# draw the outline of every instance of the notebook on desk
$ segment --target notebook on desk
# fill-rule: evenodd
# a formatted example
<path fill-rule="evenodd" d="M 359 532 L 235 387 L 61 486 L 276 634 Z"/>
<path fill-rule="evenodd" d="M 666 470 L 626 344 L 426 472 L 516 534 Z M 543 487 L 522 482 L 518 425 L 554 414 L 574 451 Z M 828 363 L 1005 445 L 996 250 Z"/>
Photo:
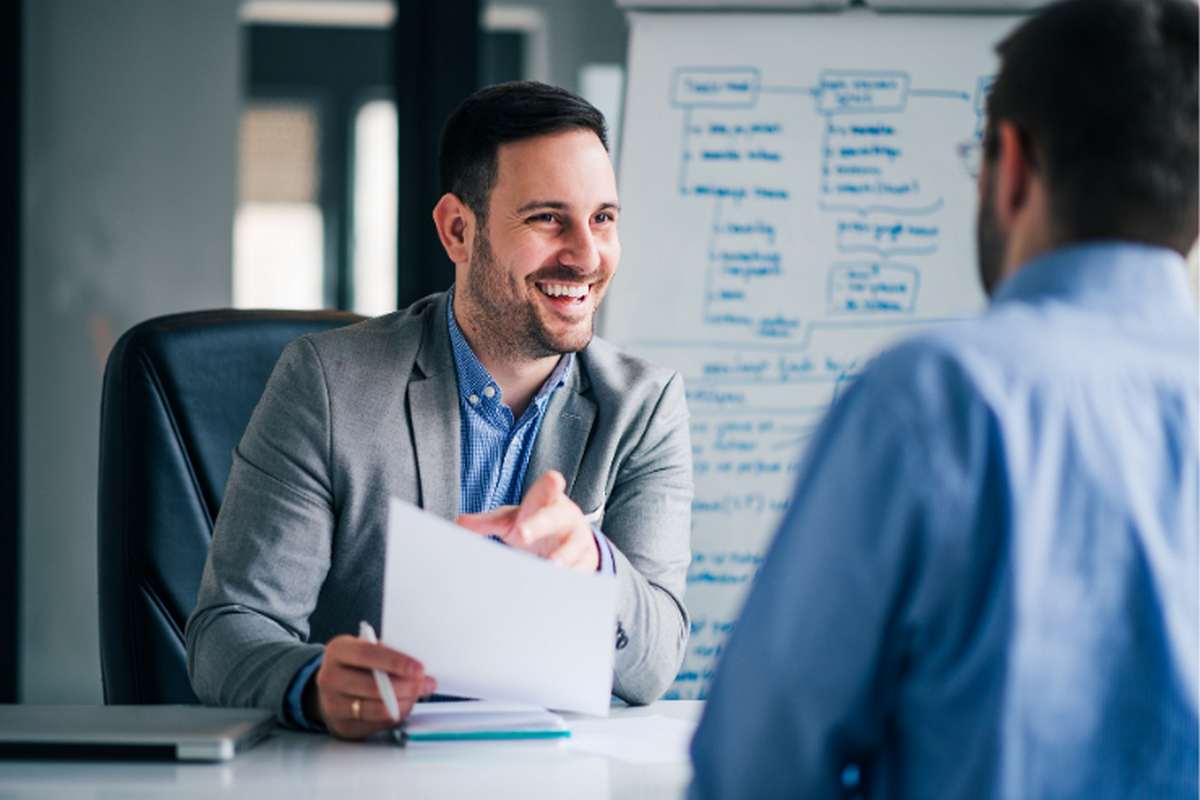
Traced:
<path fill-rule="evenodd" d="M 531 705 L 472 700 L 449 703 L 417 703 L 402 726 L 394 731 L 395 739 L 402 744 L 427 742 L 516 740 L 525 739 L 558 739 L 570 737 L 570 730 L 562 717 L 545 709 Z"/>
<path fill-rule="evenodd" d="M 181 705 L 111 706 L 28 705 L 0 705 L 0 758 L 15 759 L 46 758 L 73 759 L 149 759 L 191 761 L 224 761 L 251 747 L 265 736 L 274 726 L 273 715 L 267 711 L 255 709 L 236 709 Z"/>

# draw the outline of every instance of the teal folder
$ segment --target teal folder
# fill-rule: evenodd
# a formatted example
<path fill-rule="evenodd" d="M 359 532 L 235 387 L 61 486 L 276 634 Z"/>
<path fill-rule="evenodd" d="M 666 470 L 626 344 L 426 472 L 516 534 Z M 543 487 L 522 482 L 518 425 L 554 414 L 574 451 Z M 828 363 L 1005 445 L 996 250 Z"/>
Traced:
<path fill-rule="evenodd" d="M 394 737 L 402 744 L 426 742 L 467 741 L 532 740 L 562 739 L 572 735 L 565 721 L 561 716 L 535 706 L 481 701 L 466 701 L 447 703 L 418 703 L 402 726 L 394 732 Z"/>

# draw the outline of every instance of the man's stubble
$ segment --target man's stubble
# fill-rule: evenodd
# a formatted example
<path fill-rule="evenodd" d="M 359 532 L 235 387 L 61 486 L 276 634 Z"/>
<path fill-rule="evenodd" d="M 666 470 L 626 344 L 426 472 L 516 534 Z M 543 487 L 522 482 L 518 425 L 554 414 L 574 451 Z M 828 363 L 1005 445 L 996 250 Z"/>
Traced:
<path fill-rule="evenodd" d="M 556 338 L 545 328 L 527 296 L 524 285 L 499 263 L 491 246 L 484 223 L 475 239 L 469 278 L 462 288 L 475 314 L 474 327 L 485 340 L 477 344 L 499 360 L 512 361 L 534 360 L 581 350 L 587 346 L 594 333 L 594 315 L 588 320 L 586 334 Z M 560 279 L 571 280 L 580 277 L 567 267 L 543 269 L 531 276 L 532 280 Z"/>

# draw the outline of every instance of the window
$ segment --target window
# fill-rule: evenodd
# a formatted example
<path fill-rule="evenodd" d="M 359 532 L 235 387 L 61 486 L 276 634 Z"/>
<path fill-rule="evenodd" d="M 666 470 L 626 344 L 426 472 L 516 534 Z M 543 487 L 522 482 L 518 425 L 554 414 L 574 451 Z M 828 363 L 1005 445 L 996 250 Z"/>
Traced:
<path fill-rule="evenodd" d="M 316 309 L 323 306 L 323 216 L 318 201 L 319 166 L 317 158 L 318 115 L 310 103 L 250 103 L 242 113 L 240 129 L 239 203 L 234 226 L 234 269 L 233 302 L 236 307 Z"/>
<path fill-rule="evenodd" d="M 393 101 L 380 99 L 368 102 L 360 107 L 355 119 L 353 171 L 353 310 L 363 315 L 374 316 L 395 310 L 397 294 L 396 237 L 397 225 L 397 112 Z"/>
<path fill-rule="evenodd" d="M 281 3 L 256 0 L 243 6 L 246 82 L 240 129 L 240 198 L 235 222 L 234 303 L 237 307 L 353 309 L 366 314 L 379 314 L 396 308 L 396 112 L 392 100 L 391 5 L 386 3 Z"/>

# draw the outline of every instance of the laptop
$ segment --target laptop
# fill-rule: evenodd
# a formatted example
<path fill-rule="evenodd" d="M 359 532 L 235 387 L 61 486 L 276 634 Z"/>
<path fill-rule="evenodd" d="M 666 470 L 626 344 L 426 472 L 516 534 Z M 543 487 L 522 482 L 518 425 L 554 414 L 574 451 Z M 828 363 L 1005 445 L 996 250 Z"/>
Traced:
<path fill-rule="evenodd" d="M 93 706 L 45 705 L 0 705 L 0 758 L 11 759 L 47 758 L 92 759 L 149 759 L 191 761 L 226 761 L 253 746 L 273 729 L 274 719 L 271 712 L 258 709 L 215 708 L 192 705 Z"/>

